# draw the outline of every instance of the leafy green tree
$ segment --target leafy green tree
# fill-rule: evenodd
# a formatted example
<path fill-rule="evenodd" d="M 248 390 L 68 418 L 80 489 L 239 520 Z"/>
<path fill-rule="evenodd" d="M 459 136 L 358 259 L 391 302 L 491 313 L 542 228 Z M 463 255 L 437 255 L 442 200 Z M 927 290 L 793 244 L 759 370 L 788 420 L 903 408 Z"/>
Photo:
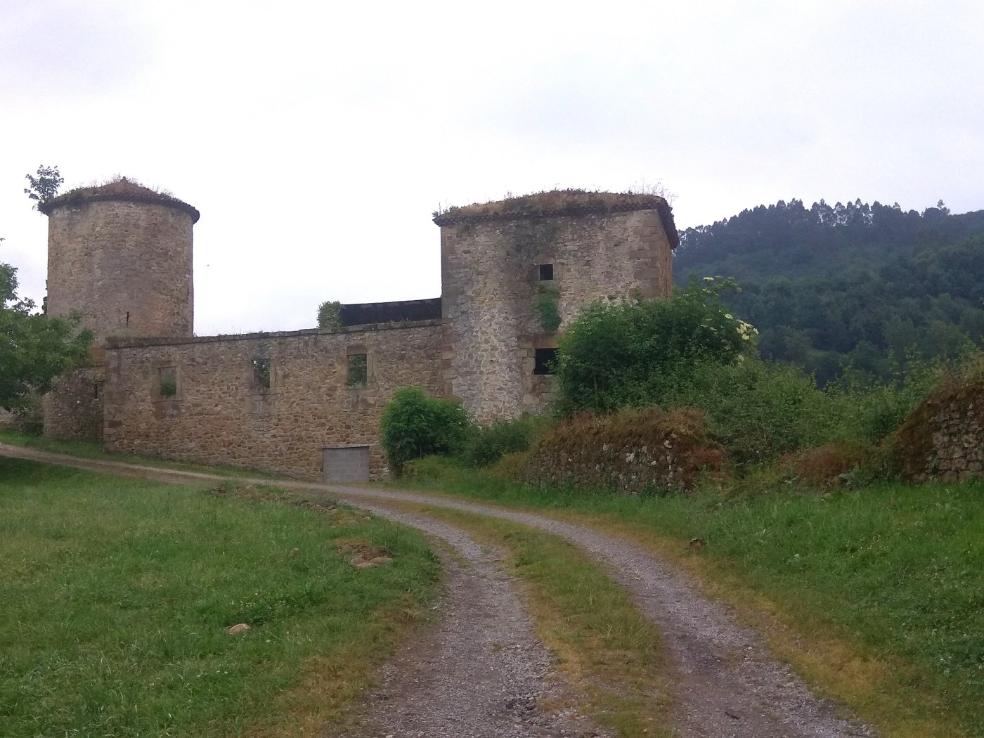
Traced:
<path fill-rule="evenodd" d="M 90 331 L 81 330 L 78 318 L 53 318 L 36 312 L 34 303 L 30 299 L 19 298 L 16 293 L 18 284 L 15 267 L 0 262 L 0 407 L 15 411 L 22 410 L 33 395 L 47 391 L 55 377 L 85 361 L 92 338 Z"/>
<path fill-rule="evenodd" d="M 338 301 L 325 301 L 319 305 L 317 319 L 319 329 L 336 330 L 342 327 L 341 318 L 341 303 Z"/>
<path fill-rule="evenodd" d="M 34 208 L 39 209 L 47 202 L 55 197 L 64 180 L 60 173 L 57 165 L 53 166 L 39 165 L 35 175 L 28 174 L 24 177 L 29 181 L 30 187 L 23 190 L 34 203 Z"/>
<path fill-rule="evenodd" d="M 381 422 L 381 440 L 392 468 L 399 475 L 407 461 L 429 455 L 456 453 L 461 447 L 469 428 L 470 420 L 467 413 L 457 402 L 429 396 L 419 387 L 405 387 L 396 391 L 384 411 Z"/>
<path fill-rule="evenodd" d="M 612 303 L 595 303 L 584 310 L 569 327 L 559 344 L 556 370 L 559 408 L 563 414 L 584 410 L 609 411 L 622 407 L 658 404 L 696 364 L 707 362 L 728 364 L 752 349 L 755 328 L 733 317 L 720 303 L 719 293 L 733 284 L 708 279 L 699 283 L 695 282 L 668 300 L 646 300 Z"/>

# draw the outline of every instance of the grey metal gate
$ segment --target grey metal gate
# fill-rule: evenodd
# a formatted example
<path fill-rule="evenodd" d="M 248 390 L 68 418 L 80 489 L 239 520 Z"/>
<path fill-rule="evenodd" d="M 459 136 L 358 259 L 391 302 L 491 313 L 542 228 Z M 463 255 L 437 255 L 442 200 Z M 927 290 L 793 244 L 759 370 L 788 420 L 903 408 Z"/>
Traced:
<path fill-rule="evenodd" d="M 365 482 L 369 480 L 370 445 L 335 445 L 323 447 L 323 476 L 325 481 L 337 483 L 346 482 Z"/>

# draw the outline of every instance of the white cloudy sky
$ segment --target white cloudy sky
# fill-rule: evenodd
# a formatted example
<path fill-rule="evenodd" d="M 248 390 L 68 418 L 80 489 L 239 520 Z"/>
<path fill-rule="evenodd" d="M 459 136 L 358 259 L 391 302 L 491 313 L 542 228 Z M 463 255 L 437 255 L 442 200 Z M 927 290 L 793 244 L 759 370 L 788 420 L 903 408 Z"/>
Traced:
<path fill-rule="evenodd" d="M 70 187 L 123 174 L 168 190 L 202 210 L 195 234 L 196 330 L 199 334 L 310 327 L 320 300 L 365 301 L 430 297 L 439 294 L 439 234 L 429 217 L 434 208 L 556 187 L 622 189 L 661 185 L 673 193 L 678 226 L 698 225 L 759 203 L 787 199 L 878 199 L 920 209 L 942 197 L 955 212 L 984 208 L 984 3 L 946 0 L 679 2 L 362 2 L 171 0 L 0 0 L 0 236 L 5 236 L 0 260 L 19 266 L 23 292 L 38 299 L 44 292 L 46 218 L 30 210 L 22 176 L 42 163 L 58 163 Z"/>

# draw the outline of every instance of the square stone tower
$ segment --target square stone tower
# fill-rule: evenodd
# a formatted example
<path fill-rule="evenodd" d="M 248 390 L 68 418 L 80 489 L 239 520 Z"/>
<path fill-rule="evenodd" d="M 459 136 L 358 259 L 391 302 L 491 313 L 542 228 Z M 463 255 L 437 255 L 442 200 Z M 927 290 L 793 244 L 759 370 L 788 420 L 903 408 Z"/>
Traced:
<path fill-rule="evenodd" d="M 449 209 L 433 218 L 441 230 L 442 312 L 448 331 L 451 391 L 480 422 L 542 410 L 552 394 L 551 363 L 559 332 L 589 303 L 600 300 L 669 297 L 672 287 L 672 251 L 679 241 L 667 200 L 655 195 L 573 191 L 554 191 L 496 202 Z"/>

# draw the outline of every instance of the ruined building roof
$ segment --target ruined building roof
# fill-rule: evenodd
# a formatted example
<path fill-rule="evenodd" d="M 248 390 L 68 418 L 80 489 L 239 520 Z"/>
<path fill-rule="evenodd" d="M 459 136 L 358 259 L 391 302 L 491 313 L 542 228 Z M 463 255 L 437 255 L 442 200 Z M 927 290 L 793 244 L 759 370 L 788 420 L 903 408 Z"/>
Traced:
<path fill-rule="evenodd" d="M 631 193 L 595 192 L 571 189 L 567 190 L 556 190 L 509 198 L 503 200 L 456 207 L 434 213 L 434 222 L 440 226 L 451 225 L 456 223 L 522 219 L 570 215 L 604 214 L 642 210 L 658 210 L 672 248 L 676 247 L 679 242 L 671 208 L 665 198 L 653 194 Z"/>
<path fill-rule="evenodd" d="M 121 177 L 104 184 L 77 188 L 40 204 L 37 208 L 46 215 L 60 207 L 69 207 L 96 201 L 116 201 L 159 204 L 179 209 L 191 215 L 193 223 L 200 219 L 200 212 L 189 204 L 169 194 L 147 187 L 125 177 Z"/>
<path fill-rule="evenodd" d="M 442 298 L 432 298 L 432 299 L 354 304 L 342 304 L 340 311 L 340 318 L 343 326 L 350 326 L 396 322 L 440 319 L 442 315 Z"/>

